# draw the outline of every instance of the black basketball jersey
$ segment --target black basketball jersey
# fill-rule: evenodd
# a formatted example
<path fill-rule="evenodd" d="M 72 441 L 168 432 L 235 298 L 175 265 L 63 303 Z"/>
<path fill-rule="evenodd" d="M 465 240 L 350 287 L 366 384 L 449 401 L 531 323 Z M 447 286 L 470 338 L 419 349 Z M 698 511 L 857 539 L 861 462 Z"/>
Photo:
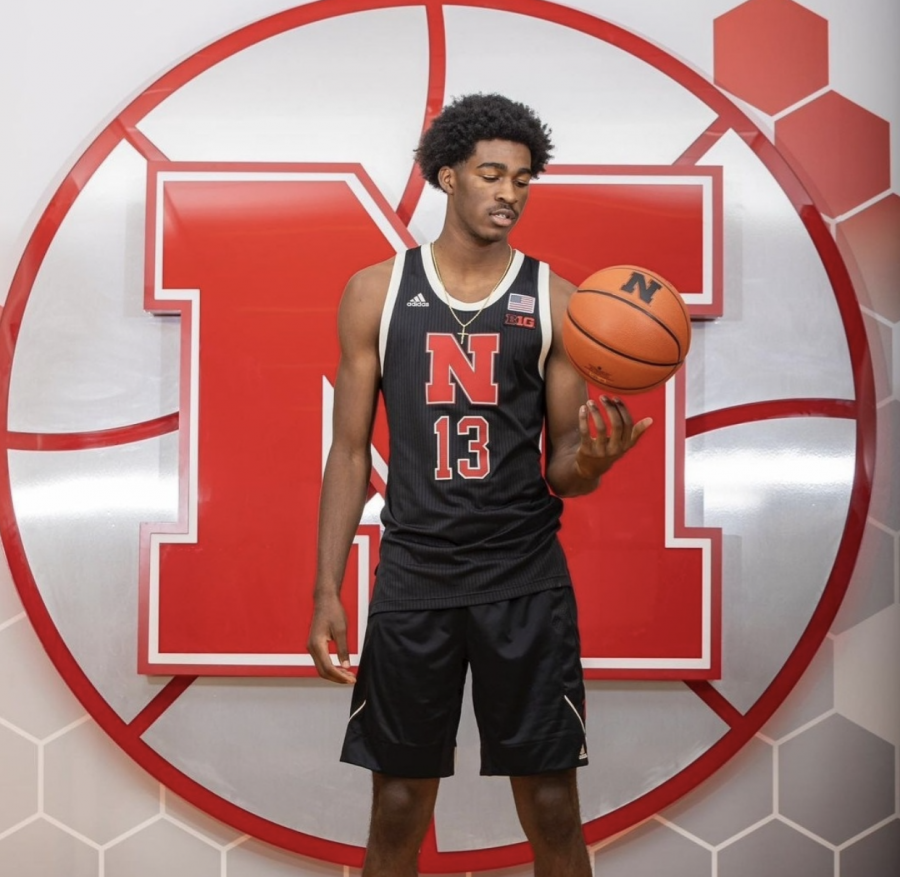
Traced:
<path fill-rule="evenodd" d="M 551 340 L 548 266 L 516 251 L 507 274 L 485 303 L 467 304 L 448 297 L 437 277 L 428 246 L 397 255 L 382 316 L 380 334 L 382 385 L 390 432 L 389 476 L 382 518 L 384 529 L 371 611 L 462 606 L 505 599 L 569 584 L 565 558 L 557 538 L 562 502 L 549 492 L 542 473 L 541 440 L 545 415 L 544 366 Z M 464 334 L 448 303 L 464 324 L 471 320 Z"/>

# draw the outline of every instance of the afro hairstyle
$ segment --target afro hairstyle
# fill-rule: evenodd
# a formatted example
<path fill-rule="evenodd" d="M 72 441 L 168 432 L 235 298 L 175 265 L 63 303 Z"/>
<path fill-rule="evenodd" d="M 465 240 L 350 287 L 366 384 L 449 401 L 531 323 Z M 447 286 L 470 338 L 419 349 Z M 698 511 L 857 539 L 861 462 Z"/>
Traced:
<path fill-rule="evenodd" d="M 473 155 L 479 141 L 500 139 L 522 144 L 529 149 L 531 156 L 531 174 L 536 177 L 544 170 L 552 154 L 551 129 L 541 121 L 530 107 L 498 94 L 483 94 L 479 93 L 458 97 L 445 107 L 424 133 L 415 152 L 415 158 L 425 180 L 436 188 L 441 188 L 437 177 L 441 168 L 447 166 L 453 167 L 466 161 Z"/>

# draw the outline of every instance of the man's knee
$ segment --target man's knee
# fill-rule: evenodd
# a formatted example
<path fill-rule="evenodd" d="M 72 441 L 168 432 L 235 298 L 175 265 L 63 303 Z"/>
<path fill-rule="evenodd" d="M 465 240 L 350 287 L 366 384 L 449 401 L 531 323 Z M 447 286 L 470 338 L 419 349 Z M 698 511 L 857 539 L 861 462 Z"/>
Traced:
<path fill-rule="evenodd" d="M 581 835 L 582 828 L 580 816 L 577 807 L 573 807 L 569 798 L 554 792 L 541 791 L 536 797 L 533 815 L 533 822 L 538 833 L 545 843 L 551 846 L 564 845 Z"/>
<path fill-rule="evenodd" d="M 551 846 L 566 845 L 581 836 L 582 826 L 574 772 L 513 778 L 513 788 L 517 809 L 524 828 L 532 843 L 538 842 Z"/>
<path fill-rule="evenodd" d="M 389 833 L 394 839 L 399 840 L 414 837 L 424 832 L 430 822 L 435 802 L 438 781 L 400 778 L 377 774 L 373 774 L 373 802 L 372 823 L 373 829 Z"/>

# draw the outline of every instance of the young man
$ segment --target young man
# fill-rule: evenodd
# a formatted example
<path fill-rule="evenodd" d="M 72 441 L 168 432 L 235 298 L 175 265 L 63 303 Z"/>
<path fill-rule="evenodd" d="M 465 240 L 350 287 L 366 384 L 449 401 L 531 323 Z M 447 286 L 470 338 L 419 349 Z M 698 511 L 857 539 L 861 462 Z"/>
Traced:
<path fill-rule="evenodd" d="M 607 420 L 566 358 L 559 331 L 572 285 L 510 247 L 507 238 L 527 203 L 530 181 L 543 171 L 550 157 L 549 131 L 528 107 L 497 95 L 468 95 L 446 107 L 423 137 L 415 156 L 425 179 L 448 196 L 444 226 L 436 241 L 359 272 L 346 286 L 338 321 L 342 355 L 335 388 L 333 441 L 324 475 L 320 512 L 318 569 L 309 647 L 322 678 L 355 685 L 342 759 L 373 771 L 373 808 L 364 877 L 415 876 L 418 851 L 432 815 L 440 777 L 451 775 L 466 668 L 472 668 L 474 705 L 482 742 L 482 774 L 510 776 L 517 814 L 534 851 L 536 877 L 586 877 L 591 872 L 582 834 L 574 768 L 587 763 L 583 688 L 573 592 L 557 534 L 562 497 L 588 493 L 650 425 L 649 418 L 634 425 L 623 403 L 601 397 Z M 358 677 L 350 672 L 339 586 L 366 496 L 371 469 L 370 440 L 378 392 L 384 396 L 390 431 L 390 465 L 380 562 Z M 329 657 L 328 641 L 336 642 L 339 667 Z M 546 443 L 546 471 L 541 473 L 542 433 Z"/>

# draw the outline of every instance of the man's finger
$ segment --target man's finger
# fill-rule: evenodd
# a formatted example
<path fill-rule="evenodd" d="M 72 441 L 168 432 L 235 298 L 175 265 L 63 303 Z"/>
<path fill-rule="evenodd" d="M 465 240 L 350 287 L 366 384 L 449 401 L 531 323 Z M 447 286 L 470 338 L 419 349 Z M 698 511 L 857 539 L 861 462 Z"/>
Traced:
<path fill-rule="evenodd" d="M 611 438 L 620 439 L 623 434 L 623 420 L 621 411 L 622 403 L 617 399 L 612 399 L 605 396 L 601 397 L 607 417 L 609 420 Z"/>
<path fill-rule="evenodd" d="M 592 399 L 588 401 L 587 406 L 592 418 L 598 438 L 602 441 L 606 440 L 608 431 L 607 424 L 596 402 Z M 605 397 L 601 397 L 601 401 L 605 399 Z"/>
<path fill-rule="evenodd" d="M 322 678 L 328 678 L 328 672 L 322 657 L 323 646 L 327 656 L 327 641 L 322 642 L 319 638 L 315 639 L 311 639 L 308 645 L 308 649 L 318 673 Z"/>
<path fill-rule="evenodd" d="M 634 445 L 653 423 L 653 419 L 651 417 L 647 417 L 638 422 L 632 429 L 632 446 Z"/>
<path fill-rule="evenodd" d="M 633 421 L 629 410 L 625 403 L 620 398 L 615 398 L 613 401 L 621 418 L 624 430 L 624 435 L 630 435 L 633 427 Z"/>
<path fill-rule="evenodd" d="M 349 671 L 335 665 L 332 660 L 328 647 L 328 639 L 320 638 L 310 644 L 310 652 L 319 675 L 324 679 L 341 684 L 347 684 L 355 681 L 355 677 Z"/>
<path fill-rule="evenodd" d="M 591 438 L 588 423 L 587 404 L 582 404 L 579 410 L 579 422 L 578 424 L 582 442 Z"/>
<path fill-rule="evenodd" d="M 346 627 L 342 627 L 333 631 L 334 639 L 336 646 L 338 660 L 342 668 L 349 671 L 350 667 L 349 652 L 347 641 L 347 634 Z"/>

